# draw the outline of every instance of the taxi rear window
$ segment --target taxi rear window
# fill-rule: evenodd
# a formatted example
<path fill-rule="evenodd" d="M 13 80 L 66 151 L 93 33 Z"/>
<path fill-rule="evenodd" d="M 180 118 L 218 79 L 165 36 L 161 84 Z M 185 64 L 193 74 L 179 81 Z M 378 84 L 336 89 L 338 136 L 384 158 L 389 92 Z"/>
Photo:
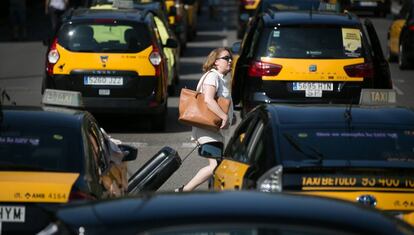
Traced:
<path fill-rule="evenodd" d="M 356 130 L 348 129 L 304 129 L 300 130 L 288 130 L 284 131 L 280 139 L 282 156 L 283 160 L 296 161 L 300 161 L 312 159 L 327 160 L 343 160 L 400 162 L 403 164 L 409 163 L 414 164 L 414 129 L 399 130 L 361 129 Z"/>
<path fill-rule="evenodd" d="M 0 166 L 7 168 L 9 170 L 32 170 L 59 171 L 70 172 L 79 171 L 81 162 L 81 158 L 76 156 L 81 156 L 80 146 L 80 142 L 70 129 L 62 127 L 54 127 L 34 125 L 32 126 L 25 126 L 16 130 L 3 130 L 0 134 Z"/>
<path fill-rule="evenodd" d="M 270 9 L 281 11 L 290 11 L 295 10 L 302 11 L 315 10 L 324 11 L 339 12 L 340 8 L 340 3 L 334 0 L 329 1 L 319 0 L 265 0 L 264 3 L 265 8 Z"/>
<path fill-rule="evenodd" d="M 260 49 L 260 56 L 276 58 L 296 58 L 300 59 L 305 58 L 328 59 L 342 59 L 363 57 L 363 46 L 360 29 L 354 28 L 347 28 L 336 26 L 319 26 L 308 25 L 304 26 L 278 27 L 267 29 L 260 45 L 264 45 Z"/>
<path fill-rule="evenodd" d="M 76 52 L 96 52 L 119 53 L 136 53 L 145 49 L 151 45 L 151 37 L 148 29 L 145 24 L 129 24 L 111 20 L 106 21 L 102 20 L 103 21 L 97 21 L 85 23 L 67 24 L 62 27 L 58 35 L 58 43 L 69 51 Z"/>

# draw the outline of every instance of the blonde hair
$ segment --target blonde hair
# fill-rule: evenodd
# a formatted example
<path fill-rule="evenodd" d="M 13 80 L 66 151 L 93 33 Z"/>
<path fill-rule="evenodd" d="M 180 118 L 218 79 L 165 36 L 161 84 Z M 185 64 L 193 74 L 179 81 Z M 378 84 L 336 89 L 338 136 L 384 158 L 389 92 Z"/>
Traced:
<path fill-rule="evenodd" d="M 215 68 L 215 62 L 218 58 L 221 52 L 226 51 L 232 56 L 231 52 L 228 48 L 222 47 L 218 48 L 217 48 L 211 51 L 207 57 L 202 67 L 203 72 L 206 72 L 212 69 L 213 68 Z"/>

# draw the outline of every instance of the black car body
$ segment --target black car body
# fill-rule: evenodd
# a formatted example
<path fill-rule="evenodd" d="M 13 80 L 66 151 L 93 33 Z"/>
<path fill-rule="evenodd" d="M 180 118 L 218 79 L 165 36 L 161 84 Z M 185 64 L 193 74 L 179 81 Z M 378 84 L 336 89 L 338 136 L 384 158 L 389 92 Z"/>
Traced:
<path fill-rule="evenodd" d="M 130 114 L 151 115 L 152 129 L 163 130 L 166 124 L 169 75 L 173 71 L 169 71 L 164 47 L 177 48 L 177 42 L 169 37 L 164 43 L 156 31 L 156 21 L 154 15 L 148 10 L 124 9 L 79 9 L 68 11 L 63 18 L 62 23 L 47 50 L 45 75 L 42 86 L 42 91 L 47 88 L 77 91 L 81 92 L 84 100 L 85 108 L 92 113 L 115 114 Z"/>
<path fill-rule="evenodd" d="M 329 234 L 413 234 L 412 229 L 406 224 L 372 210 L 341 201 L 295 195 L 269 194 L 251 191 L 243 192 L 200 192 L 177 194 L 161 194 L 143 195 L 138 198 L 130 198 L 69 206 L 60 210 L 56 213 L 57 221 L 43 231 L 56 231 L 44 234 L 91 234 L 210 234 L 306 234 L 312 235 Z"/>
<path fill-rule="evenodd" d="M 412 192 L 414 185 L 414 154 L 413 150 L 414 128 L 414 110 L 409 108 L 385 106 L 305 105 L 268 105 L 258 106 L 244 118 L 227 144 L 222 161 L 214 171 L 214 190 L 238 190 L 255 189 L 268 192 L 287 192 L 322 196 L 362 203 L 379 209 L 414 224 L 414 196 Z"/>
<path fill-rule="evenodd" d="M 357 16 L 350 13 L 343 14 L 328 12 L 298 11 L 269 11 L 255 17 L 249 30 L 241 43 L 235 43 L 233 51 L 240 55 L 235 65 L 232 78 L 232 96 L 235 104 L 241 102 L 243 115 L 259 104 L 264 103 L 359 103 L 361 88 L 391 88 L 392 84 L 390 76 L 389 66 L 383 55 L 379 41 L 372 23 L 367 19 L 363 25 Z"/>
<path fill-rule="evenodd" d="M 125 145 L 119 146 L 129 154 L 117 159 L 113 158 L 110 140 L 106 136 L 91 114 L 86 111 L 57 107 L 46 106 L 42 107 L 4 106 L 1 108 L 0 131 L 0 177 L 1 193 L 0 200 L 1 234 L 34 234 L 44 227 L 49 221 L 52 210 L 64 203 L 82 200 L 97 200 L 106 198 L 123 196 L 127 193 L 128 185 L 126 161 L 135 160 L 137 153 L 137 148 Z"/>

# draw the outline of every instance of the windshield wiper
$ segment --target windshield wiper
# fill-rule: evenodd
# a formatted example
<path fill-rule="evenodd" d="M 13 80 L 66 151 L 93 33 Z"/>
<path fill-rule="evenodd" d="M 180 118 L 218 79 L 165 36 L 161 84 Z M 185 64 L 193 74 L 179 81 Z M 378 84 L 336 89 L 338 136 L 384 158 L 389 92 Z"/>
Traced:
<path fill-rule="evenodd" d="M 290 135 L 286 133 L 283 134 L 283 135 L 291 146 L 296 150 L 309 158 L 317 160 L 318 164 L 319 162 L 320 164 L 324 157 L 323 154 L 313 147 L 307 144 L 305 145 L 300 143 Z M 311 153 L 310 153 L 304 150 L 303 147 L 305 147 L 310 150 L 313 152 Z"/>

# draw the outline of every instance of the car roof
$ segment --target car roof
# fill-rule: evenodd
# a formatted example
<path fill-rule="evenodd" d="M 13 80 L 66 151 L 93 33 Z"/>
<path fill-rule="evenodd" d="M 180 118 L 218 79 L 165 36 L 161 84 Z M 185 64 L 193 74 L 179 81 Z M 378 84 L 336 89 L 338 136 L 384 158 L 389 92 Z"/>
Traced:
<path fill-rule="evenodd" d="M 354 26 L 359 26 L 360 24 L 359 18 L 353 14 L 349 13 L 342 13 L 322 12 L 300 11 L 276 11 L 274 12 L 269 12 L 263 15 L 263 17 L 265 24 L 273 26 L 274 25 L 282 24 L 286 25 L 301 24 L 320 24 L 331 25 Z"/>
<path fill-rule="evenodd" d="M 341 229 L 345 228 L 362 233 L 387 234 L 395 234 L 400 223 L 390 217 L 381 214 L 373 209 L 348 202 L 324 198 L 297 195 L 277 194 L 249 191 L 226 191 L 222 192 L 205 192 L 144 194 L 141 198 L 126 198 L 96 202 L 67 205 L 57 213 L 57 217 L 72 226 L 82 225 L 88 230 L 88 226 L 104 226 L 109 230 L 119 228 L 136 233 L 138 229 L 142 231 L 149 229 L 159 228 L 163 226 L 175 226 L 193 224 L 243 223 L 248 224 L 268 223 L 274 225 L 285 225 L 289 224 L 306 225 L 315 225 L 320 227 Z"/>
<path fill-rule="evenodd" d="M 87 112 L 79 110 L 63 108 L 53 107 L 19 106 L 3 106 L 2 109 L 3 115 L 3 119 L 0 125 L 7 123 L 26 123 L 31 125 L 35 125 L 41 123 L 43 125 L 58 126 L 64 126 L 70 128 L 78 128 L 81 123 Z"/>
<path fill-rule="evenodd" d="M 64 17 L 66 21 L 68 20 L 72 21 L 83 20 L 106 19 L 116 20 L 139 21 L 143 21 L 143 20 L 147 12 L 148 11 L 144 11 L 136 9 L 95 9 L 83 8 L 79 8 L 68 12 Z"/>
<path fill-rule="evenodd" d="M 392 126 L 414 126 L 414 110 L 406 107 L 386 106 L 356 106 L 338 105 L 334 106 L 324 105 L 313 105 L 309 106 L 301 105 L 267 105 L 266 108 L 273 116 L 276 121 L 279 125 L 300 125 L 305 126 L 312 123 L 320 125 L 334 125 L 339 127 L 342 124 L 347 126 L 348 120 L 354 125 L 385 126 L 385 125 Z M 349 119 L 345 118 L 347 114 L 351 115 Z"/>

